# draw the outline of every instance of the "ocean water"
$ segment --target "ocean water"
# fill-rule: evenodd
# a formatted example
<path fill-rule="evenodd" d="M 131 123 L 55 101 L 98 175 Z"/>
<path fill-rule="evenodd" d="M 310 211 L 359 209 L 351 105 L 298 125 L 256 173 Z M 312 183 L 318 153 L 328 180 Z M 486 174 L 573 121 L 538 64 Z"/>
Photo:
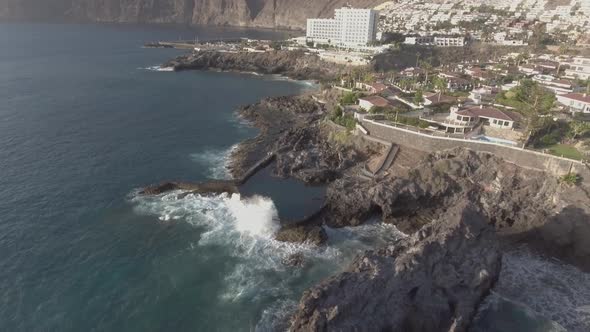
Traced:
<path fill-rule="evenodd" d="M 225 195 L 213 197 L 189 196 L 179 200 L 174 193 L 142 198 L 135 193 L 143 186 L 166 180 L 198 181 L 229 176 L 224 168 L 229 154 L 238 142 L 255 135 L 257 131 L 235 117 L 234 109 L 267 96 L 294 94 L 310 87 L 306 84 L 275 78 L 233 73 L 193 72 L 178 73 L 158 71 L 159 64 L 180 53 L 176 50 L 140 48 L 145 41 L 221 37 L 279 38 L 284 32 L 125 25 L 0 24 L 0 255 L 0 331 L 274 331 L 294 307 L 303 290 L 346 266 L 356 253 L 401 236 L 394 228 L 373 221 L 359 228 L 328 229 L 329 246 L 321 249 L 275 242 L 272 236 L 280 220 L 302 217 L 320 205 L 324 188 L 306 187 L 296 181 L 275 179 L 266 171 L 257 174 L 244 188 L 248 198 Z M 520 250 L 505 256 L 501 282 L 479 312 L 475 326 L 476 331 L 589 331 L 589 275 L 556 262 L 543 260 Z M 293 253 L 303 253 L 307 263 L 302 269 L 287 267 L 281 261 Z"/>
<path fill-rule="evenodd" d="M 227 177 L 224 166 L 231 150 L 238 143 L 258 132 L 236 118 L 234 111 L 241 105 L 255 102 L 264 97 L 299 93 L 310 85 L 277 78 L 233 73 L 193 72 L 174 73 L 158 71 L 159 64 L 180 53 L 174 49 L 142 49 L 144 41 L 241 36 L 275 38 L 285 35 L 281 32 L 121 25 L 0 24 L 0 252 L 0 331 L 233 331 L 270 330 L 293 307 L 303 290 L 324 277 L 340 270 L 357 251 L 397 234 L 394 229 L 376 224 L 357 229 L 330 230 L 332 247 L 322 250 L 274 242 L 272 235 L 278 226 L 278 218 L 300 218 L 320 204 L 324 189 L 306 187 L 293 180 L 277 180 L 262 171 L 247 188 L 249 198 L 241 201 L 238 196 L 199 197 L 194 195 L 178 201 L 174 194 L 140 198 L 136 193 L 140 187 L 166 180 L 196 181 Z M 302 269 L 289 268 L 280 262 L 290 254 L 302 252 L 309 263 Z"/>

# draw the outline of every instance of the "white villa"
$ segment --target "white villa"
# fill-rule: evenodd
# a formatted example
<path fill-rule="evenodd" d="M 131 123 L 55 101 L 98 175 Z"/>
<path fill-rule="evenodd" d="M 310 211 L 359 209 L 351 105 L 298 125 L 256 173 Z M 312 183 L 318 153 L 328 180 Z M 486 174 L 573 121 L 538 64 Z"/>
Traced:
<path fill-rule="evenodd" d="M 499 129 L 514 129 L 517 120 L 513 115 L 490 106 L 479 105 L 475 106 L 460 107 L 456 106 L 450 109 L 450 114 L 431 117 L 422 117 L 421 119 L 426 121 L 437 127 L 447 133 L 468 133 L 480 124 Z"/>
<path fill-rule="evenodd" d="M 576 78 L 586 80 L 590 78 L 590 58 L 579 57 L 575 57 L 572 62 L 565 63 L 570 66 L 565 72 L 567 77 Z"/>
<path fill-rule="evenodd" d="M 570 93 L 566 94 L 557 96 L 557 101 L 563 105 L 569 108 L 570 112 L 577 112 L 590 113 L 590 97 L 588 94 L 576 93 Z"/>
<path fill-rule="evenodd" d="M 361 98 L 359 98 L 359 107 L 367 111 L 374 107 L 386 107 L 390 105 L 389 101 L 381 96 L 373 95 L 374 96 L 369 96 Z"/>

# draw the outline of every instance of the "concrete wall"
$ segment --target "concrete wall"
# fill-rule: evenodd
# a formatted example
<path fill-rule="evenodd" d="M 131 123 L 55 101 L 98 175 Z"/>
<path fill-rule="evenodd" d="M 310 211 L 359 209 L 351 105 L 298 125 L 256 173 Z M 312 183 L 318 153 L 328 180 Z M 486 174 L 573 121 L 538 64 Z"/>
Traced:
<path fill-rule="evenodd" d="M 406 129 L 394 127 L 365 119 L 362 124 L 366 128 L 370 135 L 384 140 L 426 152 L 433 152 L 458 147 L 463 147 L 479 151 L 489 152 L 519 166 L 548 172 L 557 176 L 561 176 L 567 174 L 571 171 L 579 174 L 584 178 L 584 181 L 590 181 L 590 169 L 581 162 L 523 149 L 485 142 L 473 141 L 452 138 L 436 137 L 411 131 Z"/>

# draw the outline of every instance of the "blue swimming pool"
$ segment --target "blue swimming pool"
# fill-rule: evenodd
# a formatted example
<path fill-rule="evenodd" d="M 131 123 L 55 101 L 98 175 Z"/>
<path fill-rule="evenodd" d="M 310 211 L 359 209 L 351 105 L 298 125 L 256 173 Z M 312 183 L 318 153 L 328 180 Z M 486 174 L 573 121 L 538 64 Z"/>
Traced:
<path fill-rule="evenodd" d="M 509 140 L 492 137 L 487 136 L 483 135 L 473 136 L 472 140 L 477 140 L 487 142 L 500 144 L 512 146 L 517 146 L 517 142 L 511 141 Z"/>

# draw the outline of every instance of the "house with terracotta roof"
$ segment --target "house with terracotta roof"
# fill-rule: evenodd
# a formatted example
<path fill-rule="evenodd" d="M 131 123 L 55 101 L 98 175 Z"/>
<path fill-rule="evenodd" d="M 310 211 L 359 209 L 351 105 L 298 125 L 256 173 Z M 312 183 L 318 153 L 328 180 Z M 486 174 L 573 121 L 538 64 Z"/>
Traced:
<path fill-rule="evenodd" d="M 447 133 L 469 133 L 476 127 L 481 124 L 482 125 L 500 129 L 514 129 L 517 118 L 514 114 L 489 106 L 480 105 L 478 106 L 456 107 L 451 107 L 450 112 L 448 115 L 440 114 L 434 115 L 430 117 L 421 117 L 421 119 L 426 121 L 437 127 Z"/>
<path fill-rule="evenodd" d="M 577 112 L 590 113 L 590 95 L 583 93 L 569 93 L 557 96 L 557 101 L 561 104 L 567 107 L 572 112 Z"/>
<path fill-rule="evenodd" d="M 357 88 L 365 90 L 371 93 L 372 94 L 376 94 L 381 92 L 387 89 L 389 87 L 383 83 L 379 82 L 375 82 L 373 83 L 357 83 L 356 86 Z"/>
<path fill-rule="evenodd" d="M 372 95 L 374 96 L 370 96 L 359 98 L 359 107 L 367 111 L 374 107 L 386 107 L 390 105 L 390 104 L 389 100 L 377 95 Z"/>
<path fill-rule="evenodd" d="M 539 75 L 543 73 L 541 69 L 534 65 L 530 64 L 521 64 L 518 68 L 519 72 L 524 74 L 527 75 Z"/>
<path fill-rule="evenodd" d="M 441 92 L 436 92 L 438 93 L 431 93 L 425 96 L 424 101 L 424 105 L 426 106 L 444 104 L 452 104 L 456 103 L 458 99 L 455 97 L 446 95 Z"/>
<path fill-rule="evenodd" d="M 482 86 L 481 88 L 475 89 L 470 92 L 469 99 L 471 99 L 474 103 L 479 105 L 480 104 L 493 101 L 493 100 L 497 93 L 497 89 L 495 89 L 491 87 L 486 87 Z"/>
<path fill-rule="evenodd" d="M 480 105 L 478 106 L 473 106 L 455 109 L 456 117 L 462 116 L 464 120 L 466 116 L 477 121 L 494 128 L 507 129 L 513 129 L 517 118 L 512 114 L 508 112 L 500 110 L 494 107 L 488 106 Z M 453 109 L 451 109 L 451 118 L 453 115 Z"/>
<path fill-rule="evenodd" d="M 472 67 L 465 70 L 465 73 L 470 76 L 474 79 L 476 79 L 480 81 L 484 81 L 489 80 L 494 78 L 494 74 L 487 70 L 485 70 L 479 67 Z"/>
<path fill-rule="evenodd" d="M 551 75 L 534 75 L 533 80 L 537 82 L 547 89 L 551 91 L 556 94 L 565 94 L 570 93 L 574 91 L 572 82 L 568 80 L 562 79 L 558 79 Z"/>

